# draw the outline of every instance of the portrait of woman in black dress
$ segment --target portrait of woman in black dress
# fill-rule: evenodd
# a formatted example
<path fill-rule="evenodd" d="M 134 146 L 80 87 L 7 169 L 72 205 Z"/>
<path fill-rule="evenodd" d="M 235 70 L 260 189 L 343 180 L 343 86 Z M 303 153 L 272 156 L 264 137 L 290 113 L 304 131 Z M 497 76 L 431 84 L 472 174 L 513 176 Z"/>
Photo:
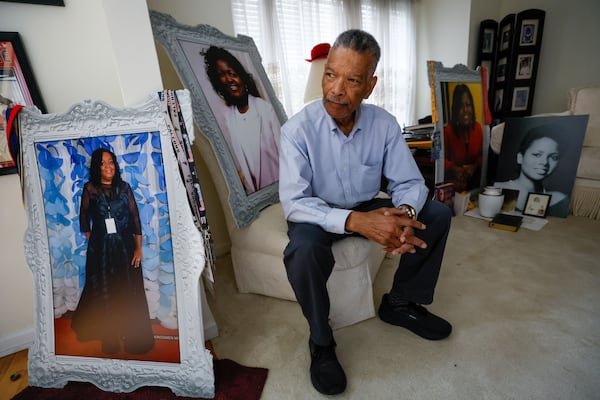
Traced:
<path fill-rule="evenodd" d="M 122 350 L 132 354 L 144 354 L 154 347 L 154 340 L 145 291 L 141 265 L 142 261 L 142 233 L 138 209 L 131 186 L 122 179 L 115 154 L 103 147 L 94 151 L 91 158 L 90 177 L 83 190 L 79 217 L 81 230 L 88 240 L 85 271 L 85 284 L 78 304 L 72 318 L 72 327 L 79 341 L 100 340 L 104 354 L 115 354 Z"/>

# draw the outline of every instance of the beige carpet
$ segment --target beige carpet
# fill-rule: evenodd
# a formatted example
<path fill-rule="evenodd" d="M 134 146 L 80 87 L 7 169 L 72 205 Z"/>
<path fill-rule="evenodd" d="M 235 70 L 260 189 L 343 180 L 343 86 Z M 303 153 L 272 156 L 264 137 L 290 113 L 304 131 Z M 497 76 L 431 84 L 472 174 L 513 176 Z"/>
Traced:
<path fill-rule="evenodd" d="M 440 342 L 426 341 L 401 328 L 388 325 L 376 318 L 333 332 L 338 344 L 337 352 L 348 378 L 348 389 L 339 399 L 598 399 L 600 374 L 600 222 L 580 217 L 554 218 L 539 232 L 522 229 L 515 233 L 492 229 L 483 220 L 462 216 L 454 219 L 435 299 L 430 309 L 448 319 L 454 326 L 452 337 Z M 269 368 L 270 372 L 261 399 L 325 399 L 310 384 L 307 327 L 297 303 L 250 294 L 237 294 L 229 256 L 218 259 L 216 293 L 209 301 L 219 328 L 219 336 L 212 341 L 218 355 L 245 365 Z M 386 259 L 375 281 L 375 298 L 378 306 L 382 294 L 388 290 L 397 259 Z"/>

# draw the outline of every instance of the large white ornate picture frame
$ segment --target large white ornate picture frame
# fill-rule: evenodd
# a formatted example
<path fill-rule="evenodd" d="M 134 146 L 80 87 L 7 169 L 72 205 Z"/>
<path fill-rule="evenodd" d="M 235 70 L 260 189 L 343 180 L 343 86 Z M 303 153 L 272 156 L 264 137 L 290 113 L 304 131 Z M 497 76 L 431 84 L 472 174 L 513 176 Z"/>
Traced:
<path fill-rule="evenodd" d="M 240 126 L 240 122 L 233 122 L 234 118 L 242 116 L 228 106 L 211 83 L 206 64 L 208 59 L 207 50 L 212 47 L 224 50 L 232 55 L 251 76 L 257 87 L 262 105 L 258 112 L 261 116 L 260 133 L 256 131 L 256 121 L 242 123 L 245 128 L 243 136 L 260 134 L 261 173 L 269 168 L 264 165 L 264 159 L 275 157 L 275 161 L 278 165 L 279 128 L 287 119 L 285 112 L 274 91 L 261 62 L 261 58 L 252 38 L 241 35 L 231 37 L 208 25 L 189 26 L 180 24 L 171 16 L 150 10 L 150 18 L 154 36 L 158 43 L 164 47 L 182 83 L 191 93 L 195 121 L 212 146 L 229 191 L 229 203 L 236 225 L 242 227 L 249 225 L 258 215 L 260 210 L 278 201 L 278 175 L 274 173 L 270 174 L 270 179 L 252 189 L 247 188 L 248 172 L 240 159 L 244 158 L 243 154 L 250 146 L 246 143 L 239 143 L 241 135 L 231 126 Z M 280 124 L 272 130 L 272 135 L 265 133 L 265 125 Z"/>
<path fill-rule="evenodd" d="M 465 86 L 471 94 L 473 101 L 475 121 L 481 128 L 481 164 L 479 174 L 480 178 L 465 189 L 471 192 L 476 191 L 485 184 L 487 171 L 489 140 L 489 126 L 484 123 L 485 106 L 481 70 L 473 70 L 462 64 L 458 64 L 451 68 L 445 67 L 441 62 L 433 61 L 428 61 L 429 77 L 429 84 L 434 90 L 432 94 L 432 107 L 437 114 L 437 119 L 435 123 L 434 146 L 437 150 L 435 168 L 435 184 L 448 182 L 449 178 L 446 163 L 450 156 L 451 148 L 446 148 L 444 134 L 449 128 L 448 126 L 452 117 L 452 107 L 454 90 L 460 85 L 464 90 Z"/>
<path fill-rule="evenodd" d="M 29 351 L 29 382 L 32 386 L 49 387 L 62 387 L 69 381 L 89 382 L 104 390 L 116 392 L 129 392 L 143 386 L 161 386 L 170 388 L 177 396 L 214 397 L 214 378 L 211 355 L 204 344 L 200 295 L 200 278 L 205 262 L 202 238 L 194 224 L 158 96 L 154 95 L 138 107 L 114 108 L 100 101 L 87 101 L 76 104 L 64 114 L 41 114 L 36 107 L 27 107 L 20 112 L 21 171 L 25 204 L 29 221 L 24 240 L 26 260 L 33 274 L 35 301 L 35 340 Z M 143 354 L 125 355 L 125 350 L 104 354 L 91 345 L 83 353 L 60 345 L 65 330 L 58 329 L 58 322 L 75 309 L 86 280 L 85 262 L 87 243 L 79 228 L 78 216 L 83 184 L 89 179 L 89 154 L 98 147 L 108 148 L 116 154 L 122 177 L 131 186 L 139 211 L 142 228 L 143 277 L 150 318 L 153 324 L 154 347 Z M 167 357 L 154 351 L 160 344 L 168 352 Z M 82 345 L 72 333 L 74 345 Z M 167 329 L 170 335 L 164 335 L 160 329 Z"/>

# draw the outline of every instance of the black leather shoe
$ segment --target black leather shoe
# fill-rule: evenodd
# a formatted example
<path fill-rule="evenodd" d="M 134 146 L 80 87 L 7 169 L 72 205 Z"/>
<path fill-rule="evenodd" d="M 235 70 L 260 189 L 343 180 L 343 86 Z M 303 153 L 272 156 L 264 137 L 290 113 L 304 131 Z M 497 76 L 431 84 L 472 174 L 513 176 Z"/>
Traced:
<path fill-rule="evenodd" d="M 311 357 L 311 364 L 310 369 L 311 377 L 311 381 L 316 390 L 325 395 L 335 395 L 344 392 L 347 384 L 345 373 L 338 360 L 335 353 L 335 340 L 328 346 L 319 346 L 309 339 L 309 346 Z"/>
<path fill-rule="evenodd" d="M 394 306 L 390 304 L 388 294 L 384 294 L 379 310 L 379 316 L 381 320 L 390 324 L 403 327 L 424 338 L 430 340 L 440 340 L 449 336 L 452 330 L 451 324 L 445 320 L 431 313 L 423 306 L 413 303 L 409 303 L 405 305 Z"/>

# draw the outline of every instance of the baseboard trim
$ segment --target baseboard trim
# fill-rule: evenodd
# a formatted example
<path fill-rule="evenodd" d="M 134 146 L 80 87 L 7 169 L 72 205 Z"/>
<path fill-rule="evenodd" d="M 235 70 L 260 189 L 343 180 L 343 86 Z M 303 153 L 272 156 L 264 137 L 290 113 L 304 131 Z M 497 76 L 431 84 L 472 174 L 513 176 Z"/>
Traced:
<path fill-rule="evenodd" d="M 29 348 L 33 344 L 34 338 L 34 331 L 33 327 L 31 328 L 23 329 L 4 336 L 0 336 L 0 358 L 17 352 Z"/>

